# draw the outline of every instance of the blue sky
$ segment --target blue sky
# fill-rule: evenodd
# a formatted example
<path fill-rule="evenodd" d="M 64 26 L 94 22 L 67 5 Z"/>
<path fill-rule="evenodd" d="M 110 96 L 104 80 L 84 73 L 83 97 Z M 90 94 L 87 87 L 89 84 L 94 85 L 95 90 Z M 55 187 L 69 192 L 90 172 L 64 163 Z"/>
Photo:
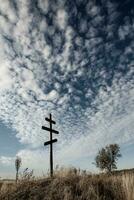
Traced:
<path fill-rule="evenodd" d="M 0 135 L 2 140 L 0 142 L 0 156 L 14 156 L 14 154 L 16 154 L 19 149 L 21 145 L 15 136 L 15 132 L 12 131 L 12 129 L 7 127 L 1 122 L 0 125 Z"/>
<path fill-rule="evenodd" d="M 34 170 L 37 175 L 47 171 L 49 167 L 49 150 L 43 146 L 44 142 L 49 138 L 47 133 L 41 129 L 42 125 L 47 125 L 44 119 L 51 112 L 57 123 L 54 127 L 61 133 L 57 137 L 59 142 L 54 145 L 54 150 L 55 164 L 67 166 L 74 166 L 93 171 L 96 170 L 92 163 L 97 152 L 100 148 L 111 143 L 118 143 L 121 148 L 121 152 L 123 156 L 119 161 L 118 168 L 130 168 L 134 166 L 134 161 L 133 157 L 134 149 L 134 56 L 134 2 L 130 0 L 123 1 L 119 0 L 77 0 L 73 1 L 69 0 L 10 0 L 0 1 L 0 91 L 0 176 L 6 177 L 10 177 L 14 175 L 14 160 L 17 155 L 22 158 L 22 169 L 27 167 Z"/>

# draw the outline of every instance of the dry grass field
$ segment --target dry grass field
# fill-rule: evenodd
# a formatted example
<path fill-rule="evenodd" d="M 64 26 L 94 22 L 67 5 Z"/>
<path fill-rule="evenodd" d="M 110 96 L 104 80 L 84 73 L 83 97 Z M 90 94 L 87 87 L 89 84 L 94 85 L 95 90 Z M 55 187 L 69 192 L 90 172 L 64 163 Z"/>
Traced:
<path fill-rule="evenodd" d="M 20 180 L 17 185 L 15 182 L 0 182 L 0 200 L 134 200 L 134 170 L 116 172 L 112 175 L 103 174 L 95 175 L 90 174 L 74 169 L 66 170 L 62 170 L 56 171 L 53 179 L 46 177 L 39 179 L 35 179 L 32 177 L 29 179 L 24 179 Z"/>

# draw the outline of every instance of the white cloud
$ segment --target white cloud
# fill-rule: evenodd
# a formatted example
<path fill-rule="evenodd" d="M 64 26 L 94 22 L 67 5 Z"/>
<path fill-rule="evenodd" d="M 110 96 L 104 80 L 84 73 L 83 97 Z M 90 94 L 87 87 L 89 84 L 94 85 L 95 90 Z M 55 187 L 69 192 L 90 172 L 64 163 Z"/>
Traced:
<path fill-rule="evenodd" d="M 0 1 L 0 3 L 1 7 L 0 5 L 0 10 L 4 15 L 5 11 L 8 18 L 10 21 L 10 22 L 15 23 L 16 21 L 16 17 L 15 13 L 13 9 L 11 9 L 11 4 L 9 0 L 5 0 L 4 2 L 1 0 Z"/>
<path fill-rule="evenodd" d="M 53 90 L 47 95 L 46 100 L 48 100 L 53 101 L 59 97 L 59 96 L 56 90 Z"/>
<path fill-rule="evenodd" d="M 7 89 L 11 89 L 12 87 L 13 82 L 12 78 L 10 74 L 10 72 L 8 68 L 9 68 L 9 63 L 3 61 L 3 63 L 1 60 L 0 69 L 0 91 L 7 90 Z"/>
<path fill-rule="evenodd" d="M 67 72 L 68 74 L 68 72 L 73 70 L 72 67 L 69 62 L 69 56 L 71 53 L 70 51 L 72 44 L 73 31 L 71 27 L 68 26 L 66 29 L 65 34 L 65 39 L 66 39 L 64 47 L 63 46 L 64 50 L 63 52 L 60 56 L 60 62 L 61 70 L 66 73 Z"/>
<path fill-rule="evenodd" d="M 42 53 L 43 53 L 44 56 L 47 60 L 48 58 L 49 57 L 51 52 L 51 49 L 48 45 L 46 46 L 45 47 Z"/>
<path fill-rule="evenodd" d="M 47 0 L 39 0 L 38 3 L 38 5 L 42 11 L 46 14 L 48 12 L 49 6 L 49 1 Z"/>
<path fill-rule="evenodd" d="M 57 22 L 59 27 L 64 30 L 66 26 L 67 22 L 67 14 L 64 9 L 61 9 L 57 11 L 56 22 Z"/>
<path fill-rule="evenodd" d="M 1 156 L 0 159 L 0 163 L 6 166 L 12 166 L 14 164 L 15 158 L 16 157 L 11 157 Z"/>
<path fill-rule="evenodd" d="M 49 158 L 48 153 L 44 152 L 44 150 L 28 150 L 27 149 L 19 151 L 17 155 L 22 159 L 22 168 L 26 168 L 33 169 L 33 165 L 34 167 L 35 173 L 39 173 L 39 170 L 41 170 L 40 172 L 41 174 L 44 170 L 46 172 L 49 166 Z"/>

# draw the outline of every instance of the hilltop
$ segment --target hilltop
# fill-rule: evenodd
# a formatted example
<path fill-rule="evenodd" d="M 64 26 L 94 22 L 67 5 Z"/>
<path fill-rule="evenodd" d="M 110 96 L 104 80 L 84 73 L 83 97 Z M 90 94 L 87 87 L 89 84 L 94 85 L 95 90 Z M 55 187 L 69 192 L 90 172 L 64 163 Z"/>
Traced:
<path fill-rule="evenodd" d="M 31 177 L 30 179 L 22 179 L 16 184 L 12 182 L 4 183 L 0 182 L 0 199 L 3 200 L 61 200 L 117 200 L 134 200 L 134 192 L 133 188 L 134 184 L 134 169 L 129 169 L 117 171 L 110 175 L 102 173 L 97 175 L 89 174 L 75 169 L 71 169 L 67 171 L 61 171 L 63 172 L 58 171 L 53 178 L 46 177 L 39 179 L 35 179 Z"/>

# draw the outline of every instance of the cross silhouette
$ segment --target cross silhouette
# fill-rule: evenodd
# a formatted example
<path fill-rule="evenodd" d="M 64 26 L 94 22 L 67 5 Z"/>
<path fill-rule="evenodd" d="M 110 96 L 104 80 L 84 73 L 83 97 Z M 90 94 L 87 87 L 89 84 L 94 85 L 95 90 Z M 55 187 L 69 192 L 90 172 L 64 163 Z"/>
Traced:
<path fill-rule="evenodd" d="M 53 129 L 52 128 L 52 124 L 56 124 L 56 123 L 53 119 L 52 121 L 52 116 L 50 113 L 50 118 L 45 118 L 46 121 L 50 123 L 50 128 L 43 126 L 42 125 L 42 129 L 50 132 L 50 141 L 45 142 L 44 145 L 44 146 L 49 145 L 50 145 L 50 176 L 53 177 L 53 143 L 57 142 L 57 139 L 53 139 L 52 134 L 52 133 L 59 134 L 59 132 Z"/>

